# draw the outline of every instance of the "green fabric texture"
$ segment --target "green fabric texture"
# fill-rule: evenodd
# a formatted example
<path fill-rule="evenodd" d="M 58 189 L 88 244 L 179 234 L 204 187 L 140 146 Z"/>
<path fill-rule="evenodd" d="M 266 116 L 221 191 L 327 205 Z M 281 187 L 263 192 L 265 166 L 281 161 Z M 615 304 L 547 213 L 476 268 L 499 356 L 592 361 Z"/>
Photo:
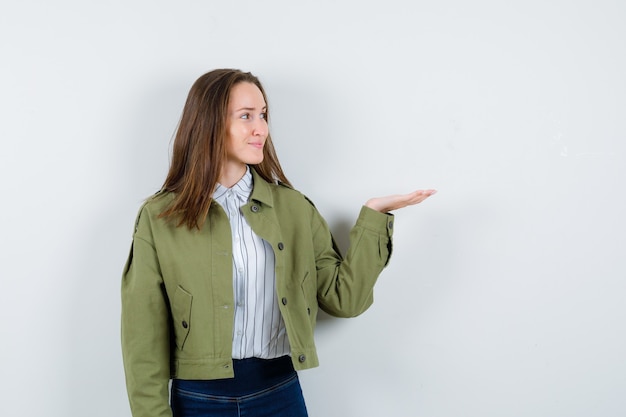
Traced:
<path fill-rule="evenodd" d="M 231 351 L 233 326 L 232 240 L 228 217 L 219 204 L 212 202 L 205 225 L 197 231 L 157 217 L 172 200 L 173 194 L 157 193 L 142 206 L 137 217 L 132 246 L 122 276 L 122 348 L 128 393 L 134 417 L 170 417 L 168 385 L 170 378 L 193 379 L 233 378 Z M 373 285 L 390 258 L 393 216 L 363 207 L 350 234 L 350 246 L 344 259 L 339 252 L 327 224 L 310 201 L 297 191 L 285 186 L 267 183 L 252 169 L 254 187 L 249 202 L 242 207 L 245 219 L 256 234 L 271 244 L 275 254 L 275 266 L 278 303 L 285 323 L 295 369 L 300 370 L 319 366 L 314 340 L 314 330 L 318 308 L 336 317 L 352 317 L 361 314 L 373 303 Z"/>

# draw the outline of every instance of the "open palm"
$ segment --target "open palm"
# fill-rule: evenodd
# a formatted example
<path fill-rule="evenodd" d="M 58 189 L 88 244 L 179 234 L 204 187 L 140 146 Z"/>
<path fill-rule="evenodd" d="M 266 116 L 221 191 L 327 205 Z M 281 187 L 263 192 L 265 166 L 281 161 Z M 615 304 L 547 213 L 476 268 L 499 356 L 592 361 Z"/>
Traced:
<path fill-rule="evenodd" d="M 427 190 L 419 190 L 406 194 L 399 194 L 373 198 L 367 201 L 365 205 L 380 212 L 386 213 L 390 211 L 399 209 L 408 206 L 417 204 L 436 193 L 437 190 L 429 189 Z"/>

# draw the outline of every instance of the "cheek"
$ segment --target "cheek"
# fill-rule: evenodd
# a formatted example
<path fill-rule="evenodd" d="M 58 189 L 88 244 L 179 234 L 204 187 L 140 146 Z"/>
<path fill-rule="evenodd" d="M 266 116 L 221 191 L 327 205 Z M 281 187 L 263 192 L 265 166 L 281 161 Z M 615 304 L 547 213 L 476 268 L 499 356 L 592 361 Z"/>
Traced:
<path fill-rule="evenodd" d="M 240 141 L 237 140 L 237 137 L 230 135 L 228 136 L 225 143 L 226 151 L 227 155 L 232 156 L 236 155 L 240 152 L 241 146 Z"/>
<path fill-rule="evenodd" d="M 247 126 L 243 125 L 233 125 L 229 130 L 229 137 L 233 145 L 240 143 L 246 140 L 250 134 L 250 130 Z"/>

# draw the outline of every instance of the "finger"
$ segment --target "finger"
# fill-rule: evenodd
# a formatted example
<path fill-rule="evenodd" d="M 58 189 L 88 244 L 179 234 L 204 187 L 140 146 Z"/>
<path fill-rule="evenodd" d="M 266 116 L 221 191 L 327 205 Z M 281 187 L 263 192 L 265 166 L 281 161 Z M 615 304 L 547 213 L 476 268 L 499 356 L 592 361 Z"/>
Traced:
<path fill-rule="evenodd" d="M 407 205 L 412 205 L 417 204 L 422 202 L 429 197 L 436 193 L 436 190 L 428 189 L 430 190 L 418 190 L 413 193 L 412 193 L 408 196 L 410 196 L 406 201 Z"/>

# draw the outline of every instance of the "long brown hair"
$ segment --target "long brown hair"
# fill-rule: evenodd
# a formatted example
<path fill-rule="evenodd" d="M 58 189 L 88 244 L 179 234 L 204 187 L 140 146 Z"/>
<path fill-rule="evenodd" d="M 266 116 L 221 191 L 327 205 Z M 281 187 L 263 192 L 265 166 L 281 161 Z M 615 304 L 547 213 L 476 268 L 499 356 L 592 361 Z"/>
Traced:
<path fill-rule="evenodd" d="M 258 78 L 250 73 L 234 69 L 218 69 L 209 72 L 198 78 L 191 88 L 186 101 L 174 140 L 172 156 L 170 168 L 162 189 L 174 193 L 174 200 L 158 217 L 177 218 L 177 226 L 185 225 L 189 228 L 201 228 L 206 219 L 211 202 L 213 192 L 217 184 L 226 155 L 226 120 L 231 90 L 237 84 L 243 82 L 253 83 L 259 88 L 268 107 L 267 114 L 269 116 L 269 106 L 266 94 Z M 263 150 L 264 157 L 262 163 L 253 166 L 262 178 L 271 183 L 280 182 L 291 185 L 284 174 L 272 142 L 269 132 Z"/>

